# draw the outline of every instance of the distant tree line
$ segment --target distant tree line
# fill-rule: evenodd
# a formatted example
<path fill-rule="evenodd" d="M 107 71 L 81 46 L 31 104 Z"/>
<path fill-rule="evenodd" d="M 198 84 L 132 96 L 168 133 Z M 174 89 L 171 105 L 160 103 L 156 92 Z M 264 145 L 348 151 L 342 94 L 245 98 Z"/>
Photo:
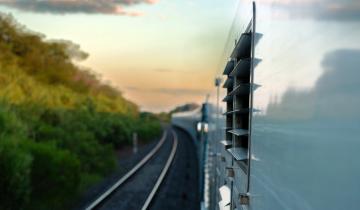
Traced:
<path fill-rule="evenodd" d="M 195 103 L 186 103 L 188 104 L 180 105 L 176 107 L 172 110 L 169 113 L 171 114 L 179 112 L 183 112 L 190 111 L 194 110 L 200 107 L 201 106 Z"/>

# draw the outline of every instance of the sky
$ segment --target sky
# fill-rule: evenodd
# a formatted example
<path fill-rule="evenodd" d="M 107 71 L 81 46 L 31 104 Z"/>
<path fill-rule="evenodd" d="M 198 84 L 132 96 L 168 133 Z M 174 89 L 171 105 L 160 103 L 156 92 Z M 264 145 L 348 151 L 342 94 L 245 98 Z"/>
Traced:
<path fill-rule="evenodd" d="M 119 88 L 125 97 L 139 105 L 142 110 L 157 112 L 169 110 L 178 105 L 191 102 L 201 103 L 205 101 L 206 95 L 210 93 L 210 101 L 215 102 L 214 78 L 221 74 L 228 56 L 238 38 L 248 23 L 240 21 L 249 11 L 250 0 L 0 0 L 0 11 L 11 14 L 22 24 L 32 30 L 45 34 L 48 39 L 62 39 L 69 40 L 80 45 L 82 49 L 90 55 L 88 59 L 79 63 L 81 67 L 89 68 L 101 76 L 103 80 Z M 257 66 L 259 73 L 255 79 L 262 81 L 262 88 L 256 92 L 261 96 L 256 99 L 262 102 L 261 108 L 268 106 L 273 98 L 280 98 L 289 89 L 312 88 L 323 73 L 321 62 L 325 53 L 339 49 L 358 48 L 358 24 L 360 20 L 360 0 L 256 0 L 258 6 L 257 29 L 261 33 L 265 34 L 256 50 L 256 56 L 263 61 Z M 302 63 L 294 67 L 294 61 L 306 54 L 313 59 L 308 59 L 306 66 Z M 287 49 L 295 48 L 301 40 L 308 40 L 297 50 L 287 50 L 279 47 L 274 43 L 279 43 Z M 295 67 L 299 70 L 295 74 L 288 70 Z M 343 31 L 350 31 L 345 40 Z M 285 51 L 287 59 L 282 58 Z M 318 46 L 316 51 L 311 47 Z M 277 82 L 273 83 L 275 77 Z"/>
<path fill-rule="evenodd" d="M 191 102 L 202 103 L 208 94 L 214 95 L 215 91 L 213 82 L 224 62 L 223 52 L 228 33 L 235 13 L 237 0 L 112 0 L 0 0 L 0 12 L 10 13 L 22 24 L 32 30 L 46 35 L 46 39 L 62 39 L 69 40 L 80 45 L 82 49 L 90 55 L 88 59 L 77 64 L 91 69 L 100 75 L 104 81 L 108 82 L 120 89 L 125 97 L 139 105 L 142 110 L 158 112 L 167 111 L 180 104 Z"/>

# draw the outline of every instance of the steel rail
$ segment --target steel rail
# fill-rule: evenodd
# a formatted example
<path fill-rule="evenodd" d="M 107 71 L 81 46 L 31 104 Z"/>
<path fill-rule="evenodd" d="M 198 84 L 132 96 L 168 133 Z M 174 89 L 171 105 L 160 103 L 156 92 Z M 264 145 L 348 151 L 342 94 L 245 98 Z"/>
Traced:
<path fill-rule="evenodd" d="M 128 172 L 106 191 L 88 206 L 85 210 L 91 210 L 95 209 L 101 205 L 111 194 L 123 184 L 132 176 L 143 166 L 144 166 L 146 162 L 148 162 L 161 147 L 164 143 L 167 135 L 167 131 L 164 131 L 163 135 L 161 139 L 158 143 L 145 157 Z"/>
<path fill-rule="evenodd" d="M 142 208 L 140 209 L 144 210 L 147 210 L 149 207 L 154 197 L 157 192 L 167 173 L 172 163 L 177 150 L 178 142 L 177 134 L 176 134 L 173 129 L 172 132 L 174 139 L 172 149 L 169 157 L 158 179 L 151 192 L 147 198 Z"/>

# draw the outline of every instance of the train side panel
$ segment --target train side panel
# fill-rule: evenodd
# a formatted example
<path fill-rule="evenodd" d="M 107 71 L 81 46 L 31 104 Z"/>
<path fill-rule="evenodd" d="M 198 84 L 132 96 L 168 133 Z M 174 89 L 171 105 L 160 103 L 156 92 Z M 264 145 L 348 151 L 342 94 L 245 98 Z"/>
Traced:
<path fill-rule="evenodd" d="M 360 147 L 360 110 L 360 8 L 357 1 L 323 0 L 320 4 L 316 1 L 257 1 L 257 12 L 256 30 L 264 35 L 255 48 L 255 57 L 262 59 L 254 71 L 254 82 L 262 86 L 254 92 L 254 108 L 261 111 L 253 115 L 252 139 L 251 180 L 250 186 L 251 201 L 248 209 L 259 210 L 265 209 L 270 210 L 337 210 L 341 209 L 352 210 L 359 210 L 360 188 L 360 166 L 358 158 L 358 151 Z"/>

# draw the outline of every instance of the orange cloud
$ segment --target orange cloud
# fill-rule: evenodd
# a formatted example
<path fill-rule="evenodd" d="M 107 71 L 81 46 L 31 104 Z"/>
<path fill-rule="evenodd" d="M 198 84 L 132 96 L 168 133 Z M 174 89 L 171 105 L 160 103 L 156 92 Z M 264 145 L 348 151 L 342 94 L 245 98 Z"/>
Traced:
<path fill-rule="evenodd" d="M 146 0 L 147 3 L 151 4 L 155 4 L 159 2 L 159 0 Z"/>

